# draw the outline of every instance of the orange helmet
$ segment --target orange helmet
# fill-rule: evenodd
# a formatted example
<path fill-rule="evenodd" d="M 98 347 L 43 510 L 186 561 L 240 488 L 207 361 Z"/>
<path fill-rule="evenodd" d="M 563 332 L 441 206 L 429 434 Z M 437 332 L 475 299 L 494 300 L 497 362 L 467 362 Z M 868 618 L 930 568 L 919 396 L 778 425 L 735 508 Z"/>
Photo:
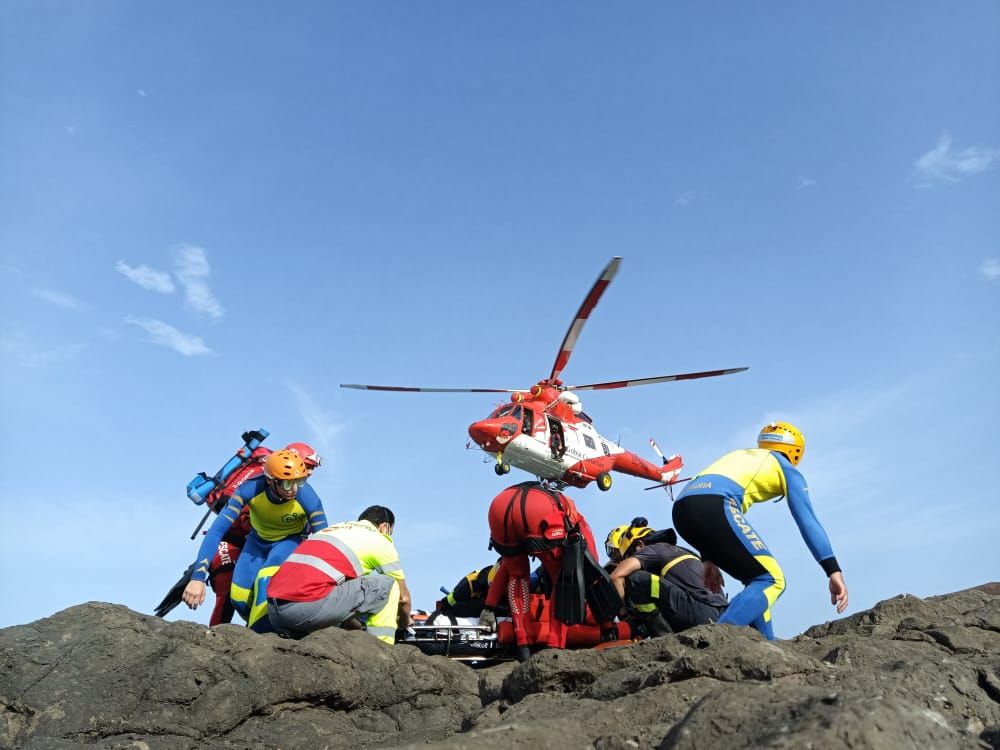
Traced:
<path fill-rule="evenodd" d="M 269 454 L 264 464 L 264 473 L 266 477 L 278 480 L 288 480 L 301 479 L 309 476 L 305 463 L 298 453 L 287 449 L 282 449 Z"/>
<path fill-rule="evenodd" d="M 302 459 L 308 468 L 313 469 L 320 466 L 322 462 L 321 458 L 315 450 L 308 444 L 301 442 L 297 442 L 288 444 L 285 449 L 297 453 Z"/>
<path fill-rule="evenodd" d="M 793 466 L 798 464 L 803 455 L 805 447 L 805 441 L 801 432 L 794 426 L 786 422 L 770 422 L 762 428 L 758 436 L 758 447 L 782 453 L 789 459 Z"/>

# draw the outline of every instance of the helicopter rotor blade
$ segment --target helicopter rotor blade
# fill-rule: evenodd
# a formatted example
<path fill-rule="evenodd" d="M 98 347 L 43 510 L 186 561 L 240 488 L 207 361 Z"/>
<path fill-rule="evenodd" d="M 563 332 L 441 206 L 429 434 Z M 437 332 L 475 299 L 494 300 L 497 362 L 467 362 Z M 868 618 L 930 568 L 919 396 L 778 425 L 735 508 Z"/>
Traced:
<path fill-rule="evenodd" d="M 568 362 L 583 326 L 609 284 L 617 272 L 621 260 L 621 256 L 615 256 L 604 269 L 586 297 L 571 324 L 563 340 L 553 366 L 549 380 L 557 380 Z"/>
<path fill-rule="evenodd" d="M 570 386 L 562 386 L 563 390 L 598 390 L 622 388 L 656 383 L 688 380 L 732 374 L 746 371 L 748 367 L 726 369 L 669 375 L 647 378 L 606 382 L 602 383 Z"/>
<path fill-rule="evenodd" d="M 449 388 L 415 387 L 388 386 L 364 384 L 341 384 L 342 388 L 379 391 L 400 392 L 422 392 L 445 393 L 508 393 L 523 392 L 524 389 L 467 388 Z"/>

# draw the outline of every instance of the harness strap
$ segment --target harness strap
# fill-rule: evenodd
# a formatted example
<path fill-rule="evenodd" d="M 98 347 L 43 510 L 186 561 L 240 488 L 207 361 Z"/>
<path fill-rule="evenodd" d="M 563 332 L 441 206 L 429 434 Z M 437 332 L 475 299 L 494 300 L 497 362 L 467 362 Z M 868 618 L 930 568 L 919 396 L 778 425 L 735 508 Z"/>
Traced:
<path fill-rule="evenodd" d="M 665 565 L 660 572 L 660 576 L 663 577 L 667 576 L 668 571 L 681 562 L 685 560 L 698 560 L 699 558 L 692 554 L 682 554 L 672 560 Z"/>
<path fill-rule="evenodd" d="M 528 533 L 528 521 L 526 511 L 527 498 L 530 490 L 537 489 L 543 492 L 552 499 L 556 506 L 562 514 L 564 527 L 567 533 L 567 540 L 571 534 L 579 531 L 579 524 L 570 522 L 567 510 L 560 498 L 560 493 L 555 493 L 535 482 L 529 482 L 519 485 L 521 496 L 514 495 L 510 499 L 504 513 L 504 533 L 507 538 L 513 537 L 511 522 L 515 504 L 519 499 L 523 531 Z M 512 556 L 525 552 L 534 553 L 551 549 L 563 543 L 542 538 L 528 537 L 519 544 L 511 545 L 498 543 L 491 538 L 488 548 L 498 551 L 501 555 Z"/>
<path fill-rule="evenodd" d="M 529 488 L 526 486 L 522 486 L 520 498 L 520 506 L 522 522 L 522 528 L 525 534 L 528 532 L 528 524 L 526 512 L 526 505 Z"/>

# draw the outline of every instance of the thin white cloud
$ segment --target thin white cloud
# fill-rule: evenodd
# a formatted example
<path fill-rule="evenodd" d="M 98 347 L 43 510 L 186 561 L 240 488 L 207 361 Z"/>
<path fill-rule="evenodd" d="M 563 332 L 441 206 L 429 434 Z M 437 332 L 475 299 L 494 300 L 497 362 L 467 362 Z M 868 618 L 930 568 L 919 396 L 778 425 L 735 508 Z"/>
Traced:
<path fill-rule="evenodd" d="M 89 309 L 89 306 L 68 294 L 54 290 L 42 288 L 33 288 L 29 290 L 30 294 L 52 305 L 66 309 L 82 311 Z"/>
<path fill-rule="evenodd" d="M 47 350 L 34 349 L 23 334 L 9 332 L 0 335 L 0 357 L 4 362 L 28 369 L 42 368 L 54 364 L 62 364 L 72 361 L 83 351 L 88 347 L 83 343 L 71 344 Z"/>
<path fill-rule="evenodd" d="M 140 88 L 136 90 L 136 94 L 141 97 L 145 97 L 147 96 L 146 91 Z"/>
<path fill-rule="evenodd" d="M 285 384 L 293 394 L 300 416 L 307 425 L 315 437 L 319 452 L 326 462 L 331 456 L 336 438 L 343 426 L 329 410 L 323 407 L 313 395 L 296 383 L 290 381 Z"/>
<path fill-rule="evenodd" d="M 804 189 L 815 186 L 818 182 L 816 180 L 806 177 L 798 177 L 798 186 L 800 189 Z"/>
<path fill-rule="evenodd" d="M 981 274 L 989 281 L 994 281 L 1000 278 L 1000 258 L 989 258 L 983 262 L 980 268 Z"/>
<path fill-rule="evenodd" d="M 211 354 L 212 350 L 206 346 L 200 337 L 182 333 L 172 326 L 156 319 L 144 318 L 136 318 L 128 315 L 124 322 L 142 327 L 149 335 L 148 342 L 167 347 L 185 356 L 192 356 L 204 354 Z"/>
<path fill-rule="evenodd" d="M 952 137 L 945 132 L 939 139 L 935 147 L 917 159 L 914 165 L 916 184 L 921 187 L 930 187 L 936 183 L 953 182 L 990 170 L 1000 164 L 1000 149 L 978 146 L 972 146 L 957 152 L 952 151 Z"/>
<path fill-rule="evenodd" d="M 680 207 L 686 207 L 694 202 L 703 198 L 708 194 L 704 191 L 696 190 L 689 190 L 677 195 L 674 200 L 674 204 Z"/>
<path fill-rule="evenodd" d="M 208 281 L 211 271 L 205 252 L 202 248 L 190 245 L 182 245 L 175 250 L 176 275 L 185 290 L 186 303 L 190 308 L 215 319 L 221 318 L 224 314 L 224 308 L 215 297 L 208 285 Z"/>
<path fill-rule="evenodd" d="M 115 264 L 115 269 L 131 281 L 144 289 L 164 294 L 175 292 L 175 287 L 168 273 L 150 268 L 144 265 L 132 267 L 120 260 Z"/>

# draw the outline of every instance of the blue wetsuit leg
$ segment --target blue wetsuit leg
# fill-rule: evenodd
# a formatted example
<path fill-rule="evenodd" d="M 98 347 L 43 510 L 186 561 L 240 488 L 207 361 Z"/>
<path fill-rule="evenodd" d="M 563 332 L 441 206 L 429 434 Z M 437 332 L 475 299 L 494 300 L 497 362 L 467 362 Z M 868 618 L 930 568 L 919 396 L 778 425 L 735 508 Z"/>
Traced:
<path fill-rule="evenodd" d="M 704 559 L 713 563 L 747 587 L 734 597 L 718 622 L 745 626 L 752 625 L 770 640 L 774 638 L 771 616 L 771 607 L 784 589 L 784 577 L 780 567 L 762 540 L 740 511 L 740 506 L 734 498 L 717 495 L 695 495 L 682 496 L 673 506 L 673 522 L 678 532 L 698 549 Z"/>
<path fill-rule="evenodd" d="M 253 586 L 259 571 L 267 559 L 272 543 L 261 540 L 254 532 L 247 535 L 245 543 L 236 563 L 231 584 L 230 597 L 236 611 L 243 619 L 248 621 L 250 616 Z"/>
<path fill-rule="evenodd" d="M 770 640 L 774 639 L 773 625 L 771 621 L 771 608 L 785 588 L 783 572 L 764 542 L 742 514 L 735 500 L 729 499 L 725 506 L 728 523 L 733 535 L 756 564 L 748 564 L 745 568 L 756 568 L 752 577 L 740 576 L 746 588 L 733 598 L 724 614 L 719 618 L 719 622 L 737 625 L 752 625 Z"/>
<path fill-rule="evenodd" d="M 257 633 L 275 632 L 267 616 L 267 586 L 270 579 L 277 571 L 280 566 L 294 551 L 302 540 L 297 536 L 272 543 L 266 557 L 262 562 L 256 574 L 250 599 L 253 603 L 249 611 L 248 626 Z"/>

